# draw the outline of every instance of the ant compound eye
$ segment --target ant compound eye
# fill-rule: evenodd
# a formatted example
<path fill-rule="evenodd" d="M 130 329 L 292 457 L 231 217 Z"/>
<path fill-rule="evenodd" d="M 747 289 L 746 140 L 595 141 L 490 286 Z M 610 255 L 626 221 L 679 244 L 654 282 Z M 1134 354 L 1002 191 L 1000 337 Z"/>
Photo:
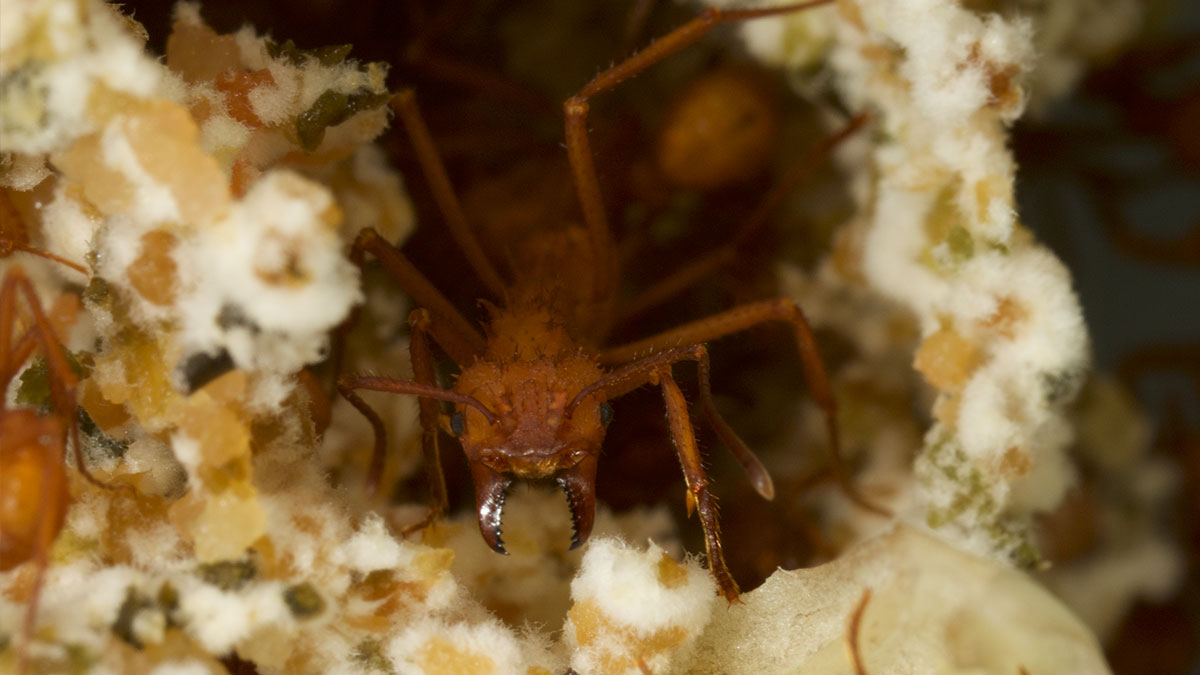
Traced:
<path fill-rule="evenodd" d="M 456 436 L 462 436 L 464 432 L 465 424 L 463 413 L 454 413 L 450 419 L 450 427 Z"/>
<path fill-rule="evenodd" d="M 613 409 L 611 405 L 605 401 L 600 404 L 600 417 L 602 424 L 606 426 L 612 421 L 613 415 Z"/>

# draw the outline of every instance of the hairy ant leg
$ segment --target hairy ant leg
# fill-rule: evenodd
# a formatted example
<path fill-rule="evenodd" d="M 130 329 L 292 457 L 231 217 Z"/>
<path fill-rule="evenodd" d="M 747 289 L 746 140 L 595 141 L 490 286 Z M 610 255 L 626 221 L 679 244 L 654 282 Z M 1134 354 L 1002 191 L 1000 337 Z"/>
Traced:
<path fill-rule="evenodd" d="M 686 401 L 668 367 L 662 367 L 651 376 L 651 384 L 656 380 L 661 386 L 666 406 L 669 427 L 685 478 L 688 491 L 686 501 L 689 515 L 694 511 L 698 512 L 704 534 L 706 553 L 710 569 L 723 596 L 731 603 L 740 595 L 737 585 L 728 569 L 722 548 L 716 500 L 709 489 L 709 480 L 703 466 L 693 427 L 688 414 Z"/>
<path fill-rule="evenodd" d="M 453 360 L 459 363 L 467 362 L 484 349 L 485 339 L 455 307 L 399 249 L 388 242 L 372 228 L 366 228 L 359 233 L 351 251 L 350 260 L 362 268 L 366 252 L 373 255 L 396 284 L 411 296 L 417 305 L 427 309 L 440 320 L 433 326 L 434 336 L 438 343 Z"/>
<path fill-rule="evenodd" d="M 418 388 L 410 391 L 398 389 L 380 389 L 372 384 L 387 380 L 402 385 L 406 380 L 373 377 L 369 378 L 339 377 L 334 386 L 372 425 L 374 437 L 372 456 L 367 481 L 367 491 L 374 494 L 382 473 L 386 448 L 386 435 L 381 418 L 352 390 L 360 388 L 398 393 L 410 393 L 441 400 L 452 400 L 428 392 L 448 393 L 437 387 L 433 369 L 433 357 L 426 337 L 430 335 L 450 358 L 459 363 L 468 362 L 484 349 L 484 339 L 443 294 L 395 247 L 382 238 L 374 229 L 366 228 L 359 233 L 351 249 L 350 260 L 361 269 L 364 265 L 367 252 L 373 255 L 392 279 L 422 307 L 410 314 L 411 337 L 410 356 L 417 381 L 408 383 Z M 423 430 L 423 451 L 427 462 L 437 456 L 436 441 L 437 408 L 428 409 L 422 398 L 421 419 Z M 436 478 L 430 474 L 435 509 L 444 510 L 446 501 L 444 484 L 438 464 L 436 469 L 427 466 L 427 471 L 438 471 Z M 340 371 L 345 335 L 357 317 L 356 313 L 342 325 L 335 337 L 334 356 L 335 372 Z M 432 456 L 429 449 L 430 434 L 434 434 Z"/>
<path fill-rule="evenodd" d="M 361 389 L 398 394 L 407 394 L 430 399 L 472 406 L 482 413 L 490 423 L 495 423 L 495 416 L 480 401 L 470 396 L 413 381 L 390 377 L 372 376 L 345 376 L 338 379 L 337 388 L 341 394 L 369 420 L 375 433 L 375 443 L 372 462 L 372 477 L 368 480 L 377 480 L 377 474 L 381 472 L 386 440 L 386 432 L 380 417 L 355 391 Z M 369 483 L 367 488 L 373 492 L 377 485 Z"/>
<path fill-rule="evenodd" d="M 449 353 L 439 335 L 455 335 L 453 329 L 441 329 L 428 309 L 418 309 L 410 313 L 410 356 L 416 381 L 379 377 L 340 377 L 337 382 L 338 391 L 366 417 L 372 427 L 374 436 L 372 456 L 368 473 L 367 488 L 369 493 L 374 493 L 382 474 L 386 450 L 386 434 L 381 417 L 353 391 L 360 389 L 419 395 L 419 417 L 422 427 L 422 443 L 426 469 L 429 474 L 431 494 L 431 512 L 443 513 L 447 502 L 445 486 L 438 461 L 437 436 L 439 410 L 433 400 L 443 400 L 470 404 L 469 398 L 444 390 L 437 386 L 432 353 L 428 340 L 430 335 Z"/>
<path fill-rule="evenodd" d="M 0 293 L 0 430 L 5 441 L 0 447 L 0 480 L 5 498 L 0 505 L 0 570 L 8 570 L 32 559 L 37 567 L 17 656 L 17 672 L 24 672 L 28 645 L 34 630 L 39 597 L 49 563 L 48 552 L 63 525 L 69 500 L 65 460 L 68 430 L 75 444 L 77 462 L 82 472 L 87 475 L 78 446 L 75 394 L 77 379 L 29 280 L 20 268 L 11 268 L 5 276 Z M 31 410 L 7 408 L 5 394 L 21 366 L 39 346 L 43 352 L 49 374 L 50 399 L 54 414 L 43 415 Z M 12 339 L 17 324 L 16 305 L 22 295 L 32 315 L 33 325 L 14 343 Z"/>
<path fill-rule="evenodd" d="M 588 100 L 613 88 L 673 54 L 694 43 L 720 24 L 785 14 L 827 4 L 833 0 L 815 0 L 808 2 L 762 9 L 726 10 L 709 7 L 696 17 L 619 63 L 599 73 L 578 92 L 564 102 L 566 147 L 573 177 L 592 248 L 596 256 L 598 270 L 594 297 L 607 299 L 615 297 L 617 277 L 616 249 L 608 223 L 587 130 Z"/>
<path fill-rule="evenodd" d="M 399 116 L 413 146 L 416 156 L 449 230 L 452 236 L 463 252 L 472 268 L 494 298 L 503 299 L 506 284 L 490 260 L 468 224 L 460 201 L 453 188 L 443 163 L 417 105 L 414 91 L 406 89 L 397 93 L 392 100 L 392 106 Z"/>
<path fill-rule="evenodd" d="M 728 242 L 716 249 L 699 257 L 641 292 L 623 306 L 619 321 L 623 321 L 664 303 L 737 259 L 737 251 L 757 233 L 783 201 L 826 162 L 836 147 L 863 127 L 870 118 L 866 113 L 859 113 L 835 133 L 823 139 L 813 147 L 775 183 L 752 213 L 742 222 Z"/>
<path fill-rule="evenodd" d="M 443 3 L 432 17 L 426 16 L 424 8 L 418 2 L 407 2 L 408 19 L 417 27 L 418 34 L 400 53 L 401 64 L 418 76 L 465 89 L 495 100 L 515 105 L 540 116 L 550 116 L 554 111 L 553 102 L 537 91 L 496 71 L 431 50 L 431 45 L 437 44 L 448 30 L 465 19 L 470 3 Z"/>
<path fill-rule="evenodd" d="M 425 307 L 441 319 L 436 326 L 435 338 L 444 351 L 459 364 L 467 361 L 484 348 L 484 338 L 439 290 L 393 245 L 372 228 L 364 228 L 356 237 L 349 254 L 349 260 L 361 270 L 365 268 L 366 254 L 370 254 L 378 260 L 385 271 L 399 287 L 407 292 L 418 305 Z M 355 308 L 347 319 L 334 331 L 330 360 L 335 379 L 341 371 L 346 339 L 359 317 L 361 309 Z"/>
<path fill-rule="evenodd" d="M 441 410 L 435 399 L 418 396 L 419 420 L 422 430 L 422 455 L 430 491 L 430 504 L 428 512 L 419 522 L 405 528 L 402 534 L 422 530 L 444 514 L 448 506 L 448 496 L 440 459 L 439 441 Z M 429 340 L 432 330 L 433 318 L 426 309 L 417 309 L 410 313 L 409 322 L 411 330 L 410 341 L 410 355 L 415 379 L 418 383 L 429 386 L 437 386 L 433 357 Z M 382 471 L 382 460 L 379 467 Z"/>
<path fill-rule="evenodd" d="M 34 255 L 56 262 L 85 275 L 89 274 L 87 268 L 47 251 L 31 246 L 28 240 L 28 235 L 19 211 L 6 190 L 0 189 L 0 209 L 5 217 L 0 218 L 0 259 L 19 251 Z M 54 344 L 60 344 L 50 323 L 43 328 L 35 330 L 37 326 L 26 332 L 10 352 L 11 342 L 9 332 L 14 328 L 15 314 L 0 314 L 0 353 L 7 357 L 0 369 L 0 380 L 4 385 L 0 392 L 5 390 L 16 372 L 6 372 L 8 367 L 17 368 L 30 356 L 40 341 L 46 352 L 44 339 L 52 339 Z M 76 406 L 74 392 L 70 391 L 62 401 L 71 405 L 72 443 L 77 450 L 74 455 L 77 470 L 90 483 L 105 490 L 133 489 L 127 486 L 109 485 L 95 478 L 86 464 L 82 453 L 78 451 L 78 429 L 74 418 Z M 5 278 L 5 284 L 13 283 L 22 287 L 29 305 L 34 309 L 35 316 L 45 314 L 32 291 L 32 286 L 22 270 L 15 267 Z M 56 376 L 54 364 L 48 362 L 52 382 Z M 8 311 L 15 313 L 15 290 Z M 60 403 L 52 398 L 52 402 L 60 410 L 65 410 Z M 67 366 L 70 377 L 75 378 L 74 372 Z"/>
<path fill-rule="evenodd" d="M 799 350 L 806 382 L 812 397 L 824 413 L 829 442 L 827 447 L 830 467 L 843 490 L 854 503 L 880 515 L 891 516 L 888 511 L 871 503 L 859 494 L 852 484 L 842 464 L 837 419 L 837 406 L 828 375 L 818 349 L 812 330 L 798 305 L 788 297 L 748 303 L 635 342 L 603 350 L 599 356 L 601 363 L 612 364 L 626 362 L 638 355 L 669 348 L 706 342 L 746 330 L 757 325 L 773 321 L 786 322 L 792 326 Z"/>
<path fill-rule="evenodd" d="M 0 258 L 5 258 L 18 250 L 52 260 L 86 275 L 89 270 L 78 264 L 49 252 L 38 249 L 29 244 L 29 238 L 19 211 L 6 190 L 0 188 L 0 237 Z"/>
<path fill-rule="evenodd" d="M 670 431 L 687 485 L 686 505 L 689 517 L 693 512 L 698 512 L 705 538 L 706 554 L 711 572 L 716 580 L 723 596 L 732 602 L 738 597 L 738 588 L 725 561 L 721 541 L 716 499 L 709 489 L 710 482 L 704 469 L 686 401 L 671 373 L 671 366 L 679 361 L 690 360 L 697 362 L 703 412 L 745 470 L 758 493 L 768 500 L 773 498 L 774 490 L 769 473 L 754 454 L 732 431 L 720 416 L 712 402 L 710 382 L 710 363 L 707 349 L 702 343 L 667 349 L 632 362 L 610 373 L 580 392 L 566 409 L 568 417 L 579 402 L 593 395 L 606 400 L 619 397 L 647 383 L 660 386 L 664 395 Z M 588 512 L 577 516 L 578 520 L 590 524 L 594 515 L 594 500 Z"/>

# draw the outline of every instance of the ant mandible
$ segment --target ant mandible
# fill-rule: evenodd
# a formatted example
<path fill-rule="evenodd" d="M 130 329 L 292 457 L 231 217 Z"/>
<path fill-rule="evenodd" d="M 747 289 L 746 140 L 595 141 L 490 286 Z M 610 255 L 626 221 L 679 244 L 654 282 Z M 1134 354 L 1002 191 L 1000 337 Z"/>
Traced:
<path fill-rule="evenodd" d="M 401 92 L 392 100 L 450 232 L 498 305 L 483 300 L 491 315 L 482 333 L 398 250 L 372 229 L 362 230 L 351 249 L 351 259 L 360 266 L 369 252 L 419 306 L 410 316 L 413 380 L 374 376 L 344 376 L 338 379 L 338 391 L 370 421 L 376 436 L 369 480 L 372 490 L 382 471 L 385 446 L 383 422 L 355 391 L 370 390 L 418 396 L 424 459 L 431 487 L 431 510 L 421 526 L 443 513 L 448 501 L 438 458 L 439 400 L 455 404 L 450 426 L 461 442 L 474 481 L 479 527 L 490 548 L 506 554 L 500 531 L 505 494 L 515 479 L 553 480 L 566 492 L 574 527 L 572 549 L 584 543 L 592 530 L 595 513 L 595 481 L 598 456 L 612 412 L 608 402 L 648 383 L 662 388 L 668 424 L 687 485 L 687 513 L 698 512 L 704 533 L 708 565 L 723 595 L 732 603 L 739 591 L 724 561 L 715 501 L 701 459 L 686 400 L 671 370 L 678 361 L 697 362 L 701 412 L 742 466 L 759 495 L 772 500 L 775 490 L 767 470 L 716 411 L 709 384 L 709 355 L 704 343 L 768 322 L 784 322 L 793 328 L 810 392 L 825 414 L 832 468 L 848 494 L 861 505 L 874 509 L 854 492 L 838 463 L 836 404 L 813 334 L 799 307 L 789 297 L 752 302 L 629 344 L 605 347 L 604 340 L 621 311 L 617 302 L 619 263 L 600 190 L 587 131 L 588 101 L 694 42 L 719 24 L 790 13 L 830 2 L 819 0 L 774 8 L 725 11 L 711 8 L 617 65 L 602 72 L 564 103 L 566 150 L 585 227 L 570 226 L 513 243 L 509 252 L 511 282 L 496 268 L 470 228 L 410 89 Z M 689 265 L 648 291 L 655 301 L 633 299 L 634 307 L 645 307 L 728 261 L 727 250 L 698 265 Z M 437 386 L 431 340 L 461 367 L 452 389 Z M 860 117 L 840 138 L 862 123 Z"/>

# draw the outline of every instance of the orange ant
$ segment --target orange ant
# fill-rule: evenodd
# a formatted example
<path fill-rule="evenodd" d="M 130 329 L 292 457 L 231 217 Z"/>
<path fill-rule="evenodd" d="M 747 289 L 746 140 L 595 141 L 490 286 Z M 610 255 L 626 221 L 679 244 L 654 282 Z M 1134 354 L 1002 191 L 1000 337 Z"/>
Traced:
<path fill-rule="evenodd" d="M 343 376 L 336 383 L 340 393 L 370 421 L 376 437 L 369 478 L 372 490 L 382 470 L 386 442 L 381 418 L 355 392 L 360 389 L 418 396 L 424 458 L 430 482 L 432 508 L 418 528 L 440 515 L 448 503 L 438 457 L 439 400 L 455 404 L 448 426 L 460 440 L 473 477 L 480 531 L 490 548 L 505 554 L 500 522 L 507 490 L 515 479 L 552 480 L 567 496 L 574 526 L 572 549 L 581 545 L 590 535 L 595 515 L 595 483 L 598 455 L 613 411 L 608 402 L 648 383 L 660 387 L 666 404 L 667 421 L 686 482 L 687 512 L 698 512 L 704 534 L 708 564 L 722 594 L 732 603 L 739 593 L 722 554 L 716 503 L 702 462 L 686 400 L 671 371 L 678 361 L 696 361 L 699 373 L 700 407 L 703 415 L 742 466 L 759 496 L 772 500 L 775 488 L 766 469 L 717 412 L 709 387 L 709 353 L 704 343 L 769 322 L 783 322 L 792 327 L 810 392 L 825 414 L 831 464 L 844 489 L 858 504 L 873 508 L 854 492 L 838 461 L 836 403 L 812 332 L 798 305 L 788 297 L 752 302 L 626 345 L 605 346 L 605 339 L 622 312 L 617 303 L 620 260 L 608 224 L 587 131 L 589 100 L 695 42 L 719 24 L 790 13 L 829 2 L 820 0 L 774 8 L 726 11 L 710 8 L 644 49 L 600 74 L 564 102 L 566 151 L 585 226 L 568 226 L 510 242 L 511 282 L 493 263 L 470 228 L 411 90 L 402 91 L 392 100 L 450 233 L 490 295 L 503 304 L 481 300 L 491 315 L 482 333 L 398 250 L 371 228 L 360 232 L 351 250 L 351 259 L 361 267 L 369 252 L 419 306 L 410 316 L 413 381 L 379 376 Z M 653 301 L 633 299 L 634 308 L 654 305 L 728 261 L 729 247 L 686 268 L 646 292 Z M 431 341 L 461 367 L 455 385 L 448 390 L 437 386 Z M 818 155 L 863 123 L 861 116 L 833 141 L 820 145 Z M 774 189 L 766 198 L 764 208 L 781 198 Z"/>
<path fill-rule="evenodd" d="M 22 641 L 17 657 L 17 672 L 24 672 L 27 648 L 33 632 L 40 592 L 48 566 L 48 551 L 63 525 L 70 498 L 65 463 L 68 432 L 76 449 L 76 459 L 81 473 L 90 479 L 79 448 L 75 390 L 78 380 L 28 277 L 19 266 L 8 269 L 0 289 L 0 441 L 0 571 L 7 571 L 31 560 L 36 564 L 36 574 L 24 621 Z M 26 408 L 8 408 L 6 392 L 21 367 L 39 347 L 46 363 L 52 412 L 48 414 Z M 0 204 L 5 210 L 3 228 L 0 232 L 0 258 L 19 250 L 50 259 L 86 274 L 84 267 L 30 246 L 19 215 L 7 194 L 0 190 Z M 33 324 L 18 336 L 18 301 L 23 297 Z"/>
<path fill-rule="evenodd" d="M 63 525 L 69 500 L 65 459 L 68 429 L 78 449 L 75 394 L 77 379 L 25 273 L 18 266 L 7 271 L 0 292 L 0 392 L 6 392 L 22 363 L 39 347 L 45 359 L 49 377 L 52 414 L 44 414 L 25 408 L 10 409 L 4 401 L 0 401 L 0 491 L 5 496 L 0 502 L 0 571 L 6 571 L 31 560 L 35 561 L 37 571 L 24 622 L 23 643 L 18 656 L 18 671 L 22 671 L 26 647 L 33 631 L 39 595 L 48 565 L 48 551 Z M 23 296 L 33 318 L 33 325 L 18 338 L 16 334 L 18 298 Z"/>

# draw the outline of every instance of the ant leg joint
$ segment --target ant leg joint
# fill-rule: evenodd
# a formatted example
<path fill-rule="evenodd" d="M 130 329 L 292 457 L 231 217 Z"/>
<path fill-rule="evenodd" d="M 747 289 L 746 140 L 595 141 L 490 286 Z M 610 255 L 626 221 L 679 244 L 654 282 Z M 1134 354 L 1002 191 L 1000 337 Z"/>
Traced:
<path fill-rule="evenodd" d="M 432 326 L 432 317 L 428 310 L 424 308 L 415 308 L 409 315 L 408 322 L 411 329 L 419 329 L 428 332 Z"/>
<path fill-rule="evenodd" d="M 585 97 L 577 95 L 567 99 L 564 103 L 564 111 L 568 117 L 585 116 L 588 112 L 590 107 Z"/>

